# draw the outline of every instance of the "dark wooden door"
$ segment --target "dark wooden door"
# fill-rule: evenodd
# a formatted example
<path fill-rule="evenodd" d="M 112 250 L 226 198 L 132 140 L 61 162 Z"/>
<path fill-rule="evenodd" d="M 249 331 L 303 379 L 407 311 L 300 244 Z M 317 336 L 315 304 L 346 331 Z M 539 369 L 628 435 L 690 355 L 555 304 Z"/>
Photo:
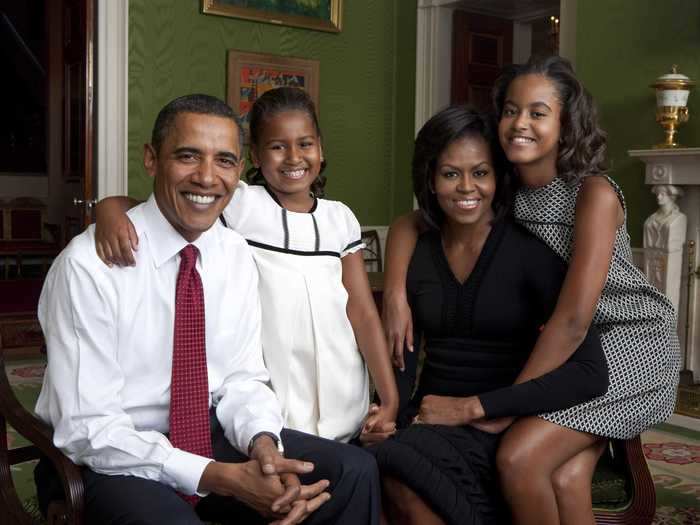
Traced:
<path fill-rule="evenodd" d="M 95 17 L 94 0 L 55 0 L 48 3 L 47 15 L 48 38 L 53 47 L 49 64 L 49 141 L 54 153 L 54 170 L 61 173 L 62 180 L 63 223 L 62 227 L 64 244 L 91 222 L 95 193 L 94 182 L 94 35 Z"/>
<path fill-rule="evenodd" d="M 4 355 L 38 355 L 43 344 L 35 313 L 47 266 L 70 238 L 83 230 L 91 217 L 92 210 L 87 205 L 94 197 L 93 139 L 94 133 L 94 57 L 95 0 L 22 0 L 18 2 L 0 2 L 0 54 L 6 61 L 3 94 L 9 89 L 20 96 L 5 96 L 7 112 L 11 117 L 22 111 L 21 120 L 9 119 L 10 138 L 0 125 L 0 172 L 20 174 L 29 173 L 34 182 L 23 187 L 0 176 L 0 199 L 9 194 L 14 200 L 7 200 L 10 209 L 0 210 L 5 219 L 0 230 L 0 324 L 21 322 L 20 336 L 11 348 L 7 339 L 2 341 Z M 26 98 L 40 102 L 27 106 Z"/>
<path fill-rule="evenodd" d="M 491 89 L 503 66 L 512 63 L 513 29 L 513 21 L 456 10 L 453 15 L 452 81 L 451 98 L 453 104 L 470 103 L 481 109 L 489 109 L 491 105 Z"/>

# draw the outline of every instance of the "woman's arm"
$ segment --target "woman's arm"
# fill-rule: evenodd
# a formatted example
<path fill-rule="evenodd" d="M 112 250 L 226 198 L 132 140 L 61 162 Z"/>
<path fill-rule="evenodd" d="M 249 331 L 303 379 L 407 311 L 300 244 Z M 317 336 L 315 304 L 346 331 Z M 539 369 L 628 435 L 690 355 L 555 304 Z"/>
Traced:
<path fill-rule="evenodd" d="M 605 393 L 609 384 L 608 368 L 596 328 L 591 327 L 584 340 L 568 361 L 550 372 L 536 378 L 507 387 L 478 395 L 483 411 L 483 416 L 489 419 L 501 417 L 519 417 L 565 409 L 590 400 Z"/>
<path fill-rule="evenodd" d="M 342 282 L 348 293 L 347 314 L 354 332 L 360 351 L 363 356 L 371 374 L 381 401 L 381 408 L 385 412 L 381 418 L 387 421 L 395 421 L 399 400 L 388 351 L 381 324 L 370 288 L 363 260 L 362 253 L 358 252 L 346 255 L 342 259 Z"/>
<path fill-rule="evenodd" d="M 542 331 L 530 356 L 515 383 L 521 383 L 540 376 L 555 369 L 567 361 L 584 339 L 596 310 L 598 302 L 606 280 L 612 256 L 616 232 L 624 220 L 623 210 L 617 194 L 606 179 L 592 176 L 585 179 L 579 193 L 576 210 L 572 256 L 554 311 Z"/>
<path fill-rule="evenodd" d="M 132 251 L 138 250 L 138 237 L 134 228 L 126 213 L 130 209 L 139 204 L 139 201 L 127 197 L 118 196 L 105 198 L 96 204 L 96 222 L 95 239 L 97 253 L 101 260 L 110 267 L 114 264 L 121 266 L 133 266 L 135 262 Z"/>
<path fill-rule="evenodd" d="M 427 396 L 423 399 L 419 413 L 420 422 L 449 425 L 464 425 L 483 418 L 491 420 L 501 417 L 506 426 L 496 428 L 497 433 L 509 425 L 513 417 L 519 417 L 564 409 L 585 402 L 606 392 L 609 383 L 608 368 L 596 329 L 592 326 L 582 343 L 568 361 L 550 372 L 530 380 L 466 398 L 441 396 Z"/>
<path fill-rule="evenodd" d="M 383 309 L 382 316 L 386 337 L 394 364 L 403 371 L 405 367 L 404 356 L 404 342 L 412 353 L 414 344 L 411 314 L 407 299 L 406 288 L 406 279 L 408 267 L 416 244 L 419 233 L 425 229 L 419 211 L 413 211 L 396 219 L 391 225 L 387 236 L 384 275 Z"/>

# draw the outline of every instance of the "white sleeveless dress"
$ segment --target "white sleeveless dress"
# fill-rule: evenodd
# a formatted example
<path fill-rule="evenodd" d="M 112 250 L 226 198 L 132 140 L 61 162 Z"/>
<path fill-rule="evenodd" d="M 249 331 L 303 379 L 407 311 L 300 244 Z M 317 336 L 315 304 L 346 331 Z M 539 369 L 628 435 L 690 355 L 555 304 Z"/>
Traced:
<path fill-rule="evenodd" d="M 341 258 L 362 248 L 360 225 L 351 210 L 340 202 L 318 198 L 309 213 L 291 212 L 280 206 L 274 197 L 264 186 L 247 185 L 241 181 L 223 214 L 228 226 L 246 238 L 253 251 L 259 274 L 259 287 L 262 315 L 262 339 L 264 360 L 271 376 L 272 385 L 281 405 L 286 427 L 334 440 L 346 442 L 357 434 L 368 409 L 369 401 L 368 374 L 346 312 L 348 295 L 342 283 Z"/>
<path fill-rule="evenodd" d="M 626 227 L 626 209 L 621 191 L 615 182 L 608 178 L 625 210 L 625 223 L 617 231 L 611 264 L 593 321 L 599 331 L 609 368 L 610 384 L 606 394 L 589 402 L 564 410 L 541 415 L 545 419 L 560 425 L 606 437 L 625 439 L 633 437 L 651 426 L 668 418 L 674 409 L 681 361 L 676 328 L 676 314 L 669 300 L 655 288 L 633 264 L 629 237 Z M 566 261 L 571 259 L 576 198 L 581 184 L 571 186 L 557 177 L 548 185 L 537 188 L 521 187 L 516 196 L 514 210 L 515 219 L 547 244 Z"/>

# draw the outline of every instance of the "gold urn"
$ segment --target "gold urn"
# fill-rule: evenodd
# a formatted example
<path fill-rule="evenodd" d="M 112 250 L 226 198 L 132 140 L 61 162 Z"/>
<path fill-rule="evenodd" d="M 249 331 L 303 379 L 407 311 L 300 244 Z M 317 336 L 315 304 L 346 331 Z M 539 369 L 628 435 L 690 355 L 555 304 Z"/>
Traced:
<path fill-rule="evenodd" d="M 649 86 L 656 89 L 656 121 L 664 128 L 665 136 L 664 142 L 657 144 L 653 148 L 674 148 L 680 145 L 674 140 L 678 127 L 689 120 L 687 104 L 690 88 L 696 84 L 685 75 L 678 73 L 677 66 L 673 64 L 671 73 L 658 77 L 655 83 Z"/>

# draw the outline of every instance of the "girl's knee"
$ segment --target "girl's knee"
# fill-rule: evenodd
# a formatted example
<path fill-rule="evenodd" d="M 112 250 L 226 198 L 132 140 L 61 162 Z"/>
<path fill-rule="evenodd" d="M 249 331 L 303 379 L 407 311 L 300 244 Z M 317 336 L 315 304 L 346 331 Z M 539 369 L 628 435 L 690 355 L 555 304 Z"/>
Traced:
<path fill-rule="evenodd" d="M 594 471 L 599 458 L 606 446 L 606 442 L 602 440 L 585 450 L 557 469 L 552 474 L 552 484 L 558 499 L 563 499 L 574 494 L 590 495 L 591 484 Z"/>
<path fill-rule="evenodd" d="M 533 458 L 531 452 L 524 446 L 520 446 L 516 444 L 503 442 L 498 450 L 496 457 L 496 465 L 498 473 L 501 479 L 505 481 L 513 479 L 519 479 L 533 469 Z"/>
<path fill-rule="evenodd" d="M 558 499 L 565 498 L 571 495 L 578 493 L 582 490 L 590 491 L 590 486 L 591 482 L 588 473 L 576 468 L 567 468 L 563 467 L 553 472 L 552 479 L 552 485 Z"/>
<path fill-rule="evenodd" d="M 563 523 L 595 523 L 592 513 L 591 487 L 590 476 L 580 470 L 561 468 L 552 473 L 552 486 L 556 501 L 560 517 Z"/>

